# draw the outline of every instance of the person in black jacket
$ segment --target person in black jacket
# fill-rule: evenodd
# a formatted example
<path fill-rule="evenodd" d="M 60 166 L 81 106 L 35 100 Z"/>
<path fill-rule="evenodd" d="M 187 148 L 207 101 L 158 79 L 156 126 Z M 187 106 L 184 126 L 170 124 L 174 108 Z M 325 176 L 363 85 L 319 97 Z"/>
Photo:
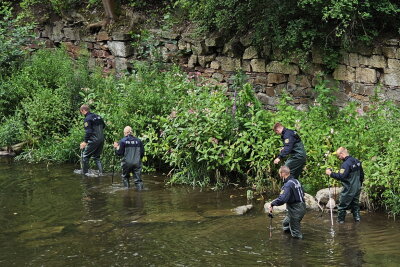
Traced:
<path fill-rule="evenodd" d="M 139 138 L 132 136 L 132 129 L 129 125 L 124 128 L 124 137 L 118 143 L 114 141 L 114 147 L 116 150 L 116 154 L 121 157 L 122 177 L 124 185 L 129 188 L 130 186 L 130 173 L 133 173 L 134 180 L 135 186 L 137 190 L 142 190 L 144 186 L 141 178 L 142 164 L 142 159 L 144 155 L 144 147 L 142 142 Z"/>
<path fill-rule="evenodd" d="M 269 212 L 272 214 L 274 206 L 278 206 L 282 205 L 286 203 L 287 213 L 282 223 L 283 229 L 285 231 L 290 231 L 292 237 L 299 238 L 303 238 L 301 227 L 300 223 L 306 212 L 306 206 L 304 196 L 304 192 L 302 187 L 299 181 L 293 177 L 290 173 L 290 169 L 286 166 L 282 166 L 279 170 L 279 174 L 282 179 L 284 183 L 281 189 L 280 195 L 276 199 L 272 201 L 269 208 Z"/>
<path fill-rule="evenodd" d="M 102 118 L 98 115 L 90 112 L 90 109 L 88 105 L 82 105 L 80 108 L 80 113 L 85 116 L 84 122 L 84 126 L 85 132 L 84 141 L 80 145 L 80 149 L 83 149 L 82 156 L 82 174 L 88 175 L 89 165 L 89 161 L 92 156 L 99 171 L 99 175 L 101 175 L 103 171 L 102 164 L 100 160 L 100 156 L 102 152 L 104 143 L 104 132 L 105 124 Z"/>
<path fill-rule="evenodd" d="M 364 178 L 364 173 L 361 162 L 357 159 L 350 156 L 346 148 L 340 147 L 336 152 L 336 156 L 343 161 L 341 168 L 339 172 L 335 173 L 330 168 L 326 169 L 326 174 L 331 177 L 342 182 L 343 189 L 340 195 L 338 210 L 338 219 L 337 219 L 339 223 L 344 223 L 347 209 L 350 209 L 356 222 L 359 222 L 361 218 L 360 215 L 360 211 L 359 200 L 360 196 L 361 188 Z"/>
<path fill-rule="evenodd" d="M 284 165 L 288 166 L 291 172 L 295 179 L 299 179 L 306 161 L 306 152 L 303 144 L 300 137 L 297 132 L 283 127 L 283 125 L 279 123 L 276 123 L 273 129 L 275 133 L 280 135 L 283 142 L 283 147 L 280 152 L 278 156 L 274 161 L 274 164 L 278 164 L 282 159 L 288 157 Z"/>

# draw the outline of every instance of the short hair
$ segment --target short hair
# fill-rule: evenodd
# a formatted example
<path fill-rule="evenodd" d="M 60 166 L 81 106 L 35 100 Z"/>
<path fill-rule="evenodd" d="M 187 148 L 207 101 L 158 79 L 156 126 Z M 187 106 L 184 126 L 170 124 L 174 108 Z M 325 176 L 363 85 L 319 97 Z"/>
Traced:
<path fill-rule="evenodd" d="M 280 173 L 290 174 L 290 168 L 288 166 L 284 165 L 280 167 L 279 172 Z"/>
<path fill-rule="evenodd" d="M 274 124 L 273 129 L 275 132 L 279 127 L 283 127 L 284 126 L 280 123 L 278 122 Z"/>
<path fill-rule="evenodd" d="M 346 155 L 347 155 L 349 154 L 348 150 L 344 147 L 339 147 L 336 152 L 338 154 L 342 153 Z"/>
<path fill-rule="evenodd" d="M 83 104 L 80 108 L 80 110 L 83 110 L 89 112 L 90 110 L 90 109 L 89 105 L 85 104 Z"/>
<path fill-rule="evenodd" d="M 132 134 L 132 128 L 130 126 L 126 126 L 124 129 L 124 134 Z"/>

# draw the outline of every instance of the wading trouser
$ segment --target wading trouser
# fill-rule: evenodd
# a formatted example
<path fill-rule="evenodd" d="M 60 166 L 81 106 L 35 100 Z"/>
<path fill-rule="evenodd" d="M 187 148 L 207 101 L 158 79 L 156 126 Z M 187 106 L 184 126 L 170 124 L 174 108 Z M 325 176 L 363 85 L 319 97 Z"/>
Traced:
<path fill-rule="evenodd" d="M 142 169 L 141 165 L 135 165 L 131 166 L 123 165 L 122 168 L 122 177 L 124 185 L 124 186 L 129 187 L 130 187 L 130 180 L 129 182 L 130 177 L 130 173 L 134 174 L 133 175 L 133 180 L 135 184 L 136 189 L 141 190 L 143 189 L 143 183 L 141 177 L 141 173 Z"/>
<path fill-rule="evenodd" d="M 100 160 L 100 156 L 102 152 L 104 141 L 98 142 L 89 141 L 83 152 L 82 159 L 82 174 L 84 174 L 88 173 L 89 167 L 89 160 L 92 156 L 100 173 L 98 174 L 102 174 L 103 170 L 102 165 Z"/>
<path fill-rule="evenodd" d="M 360 221 L 360 214 L 359 199 L 361 190 L 359 190 L 354 196 L 345 194 L 341 194 L 340 197 L 338 209 L 338 222 L 343 222 L 345 221 L 346 211 L 348 209 L 350 209 L 353 215 L 354 220 L 356 221 Z"/>
<path fill-rule="evenodd" d="M 306 157 L 299 157 L 291 156 L 293 157 L 289 157 L 286 161 L 285 164 L 290 170 L 290 174 L 294 176 L 295 179 L 298 179 L 302 172 L 306 162 Z"/>
<path fill-rule="evenodd" d="M 306 206 L 304 202 L 296 202 L 298 203 L 287 204 L 287 214 L 282 222 L 284 232 L 290 230 L 292 237 L 299 238 L 301 239 L 303 236 L 301 230 L 301 225 L 300 223 L 305 214 L 306 210 Z"/>

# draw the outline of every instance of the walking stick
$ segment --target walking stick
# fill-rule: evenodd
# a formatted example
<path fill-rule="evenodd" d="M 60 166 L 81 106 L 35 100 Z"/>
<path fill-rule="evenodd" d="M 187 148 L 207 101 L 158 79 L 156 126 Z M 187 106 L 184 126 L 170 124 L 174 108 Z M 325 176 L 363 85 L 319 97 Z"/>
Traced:
<path fill-rule="evenodd" d="M 112 168 L 112 184 L 113 186 L 113 182 L 115 170 L 115 157 L 116 159 L 115 152 L 112 159 L 113 170 Z"/>
<path fill-rule="evenodd" d="M 331 200 L 330 186 L 330 182 L 328 177 L 328 192 L 329 200 L 328 200 L 330 211 L 331 223 L 332 228 L 333 226 L 333 217 L 332 204 L 330 200 Z"/>

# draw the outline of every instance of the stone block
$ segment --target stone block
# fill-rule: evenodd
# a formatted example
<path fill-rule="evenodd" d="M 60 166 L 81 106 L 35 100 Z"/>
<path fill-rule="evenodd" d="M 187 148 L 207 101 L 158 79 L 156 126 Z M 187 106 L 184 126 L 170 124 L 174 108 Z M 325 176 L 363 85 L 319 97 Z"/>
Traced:
<path fill-rule="evenodd" d="M 267 44 L 263 46 L 262 49 L 262 57 L 267 58 L 271 55 L 271 45 Z"/>
<path fill-rule="evenodd" d="M 131 46 L 129 42 L 113 41 L 108 41 L 107 44 L 112 54 L 113 55 L 117 57 L 128 57 L 132 55 L 133 55 L 134 50 L 132 46 Z"/>
<path fill-rule="evenodd" d="M 188 67 L 190 68 L 194 68 L 197 63 L 198 57 L 197 55 L 191 55 L 188 61 Z"/>
<path fill-rule="evenodd" d="M 85 42 L 96 42 L 96 37 L 92 35 L 88 36 L 85 36 L 81 39 Z"/>
<path fill-rule="evenodd" d="M 272 61 L 266 66 L 266 70 L 267 72 L 278 73 L 294 75 L 297 75 L 299 72 L 299 68 L 297 65 L 293 64 L 286 64 L 282 62 L 278 61 Z"/>
<path fill-rule="evenodd" d="M 112 40 L 117 41 L 127 41 L 132 40 L 132 38 L 130 34 L 123 32 L 114 32 L 113 34 L 112 32 L 111 38 L 112 36 Z"/>
<path fill-rule="evenodd" d="M 252 59 L 250 62 L 251 68 L 253 72 L 264 72 L 266 71 L 265 60 L 263 59 Z"/>
<path fill-rule="evenodd" d="M 287 82 L 287 78 L 285 74 L 275 73 L 269 73 L 267 79 L 268 80 L 268 84 L 278 84 L 282 83 Z"/>
<path fill-rule="evenodd" d="M 163 46 L 169 50 L 167 51 L 172 51 L 174 52 L 178 50 L 178 46 L 175 44 L 171 43 L 167 43 Z"/>
<path fill-rule="evenodd" d="M 385 68 L 386 66 L 386 61 L 384 56 L 377 55 L 373 55 L 369 57 L 363 56 L 359 56 L 359 64 L 362 65 L 371 67 L 376 68 Z"/>
<path fill-rule="evenodd" d="M 396 58 L 397 56 L 397 49 L 398 48 L 394 47 L 384 46 L 386 47 L 382 47 L 382 52 L 385 57 L 390 58 Z"/>
<path fill-rule="evenodd" d="M 399 39 L 387 39 L 389 40 L 385 40 L 384 43 L 385 44 L 391 46 L 398 46 L 399 44 Z"/>
<path fill-rule="evenodd" d="M 241 69 L 241 63 L 240 59 L 228 57 L 219 57 L 215 58 L 221 63 L 221 69 L 225 71 L 235 71 L 239 69 Z"/>
<path fill-rule="evenodd" d="M 63 30 L 63 26 L 64 26 L 62 21 L 58 21 L 54 23 L 54 28 L 53 26 L 50 40 L 51 39 L 55 42 L 61 42 L 64 37 Z"/>
<path fill-rule="evenodd" d="M 258 52 L 256 48 L 257 47 L 251 46 L 247 48 L 246 48 L 243 55 L 243 59 L 254 59 L 258 58 Z"/>
<path fill-rule="evenodd" d="M 358 67 L 359 65 L 358 54 L 354 53 L 349 53 L 348 58 L 349 60 L 348 65 L 352 67 Z"/>
<path fill-rule="evenodd" d="M 306 75 L 289 75 L 288 81 L 294 84 L 299 85 L 302 87 L 311 87 L 311 85 L 310 81 Z"/>
<path fill-rule="evenodd" d="M 400 86 L 400 71 L 398 70 L 387 69 L 385 70 L 384 79 L 384 84 L 390 86 Z"/>
<path fill-rule="evenodd" d="M 119 72 L 126 71 L 128 67 L 128 61 L 127 59 L 122 57 L 123 58 L 119 57 L 115 57 L 115 69 Z"/>
<path fill-rule="evenodd" d="M 168 31 L 169 30 L 165 31 L 161 31 L 160 36 L 163 38 L 171 40 L 177 40 L 180 35 L 181 34 L 172 31 Z"/>
<path fill-rule="evenodd" d="M 252 83 L 259 84 L 267 84 L 268 82 L 268 78 L 265 76 L 257 75 L 255 78 L 254 82 Z"/>
<path fill-rule="evenodd" d="M 275 98 L 273 97 L 271 97 L 263 93 L 257 93 L 257 97 L 260 101 L 262 103 L 265 105 L 274 105 L 275 103 Z"/>
<path fill-rule="evenodd" d="M 210 64 L 210 68 L 217 70 L 221 67 L 221 65 L 219 61 L 212 61 Z"/>
<path fill-rule="evenodd" d="M 251 61 L 249 60 L 242 60 L 242 70 L 246 72 L 251 72 Z"/>
<path fill-rule="evenodd" d="M 377 81 L 377 76 L 376 71 L 375 69 L 365 68 L 356 68 L 356 82 L 366 83 L 370 83 L 375 84 Z"/>
<path fill-rule="evenodd" d="M 96 40 L 99 41 L 106 41 L 110 40 L 110 38 L 107 32 L 103 31 L 102 31 L 98 33 L 96 37 Z"/>
<path fill-rule="evenodd" d="M 199 55 L 203 55 L 207 54 L 209 50 L 207 46 L 206 46 L 204 41 L 200 41 L 193 43 L 191 46 L 191 50 L 192 50 L 194 54 Z"/>
<path fill-rule="evenodd" d="M 393 69 L 400 70 L 400 60 L 396 59 L 390 59 L 389 57 L 388 62 L 388 67 L 389 69 Z"/>
<path fill-rule="evenodd" d="M 80 38 L 79 31 L 72 28 L 64 28 L 64 32 L 65 38 L 66 38 L 70 40 L 80 40 Z"/>
<path fill-rule="evenodd" d="M 222 47 L 224 44 L 224 40 L 222 36 L 218 33 L 215 33 L 210 36 L 210 37 L 205 39 L 205 45 L 209 47 Z"/>
<path fill-rule="evenodd" d="M 270 97 L 274 97 L 275 96 L 275 92 L 274 87 L 266 87 L 265 90 L 266 95 Z"/>
<path fill-rule="evenodd" d="M 179 50 L 186 50 L 187 48 L 187 42 L 183 41 L 185 40 L 180 39 L 177 44 Z"/>
<path fill-rule="evenodd" d="M 355 69 L 351 67 L 344 65 L 338 65 L 334 71 L 333 74 L 333 78 L 337 80 L 347 81 L 354 82 L 355 80 Z"/>

